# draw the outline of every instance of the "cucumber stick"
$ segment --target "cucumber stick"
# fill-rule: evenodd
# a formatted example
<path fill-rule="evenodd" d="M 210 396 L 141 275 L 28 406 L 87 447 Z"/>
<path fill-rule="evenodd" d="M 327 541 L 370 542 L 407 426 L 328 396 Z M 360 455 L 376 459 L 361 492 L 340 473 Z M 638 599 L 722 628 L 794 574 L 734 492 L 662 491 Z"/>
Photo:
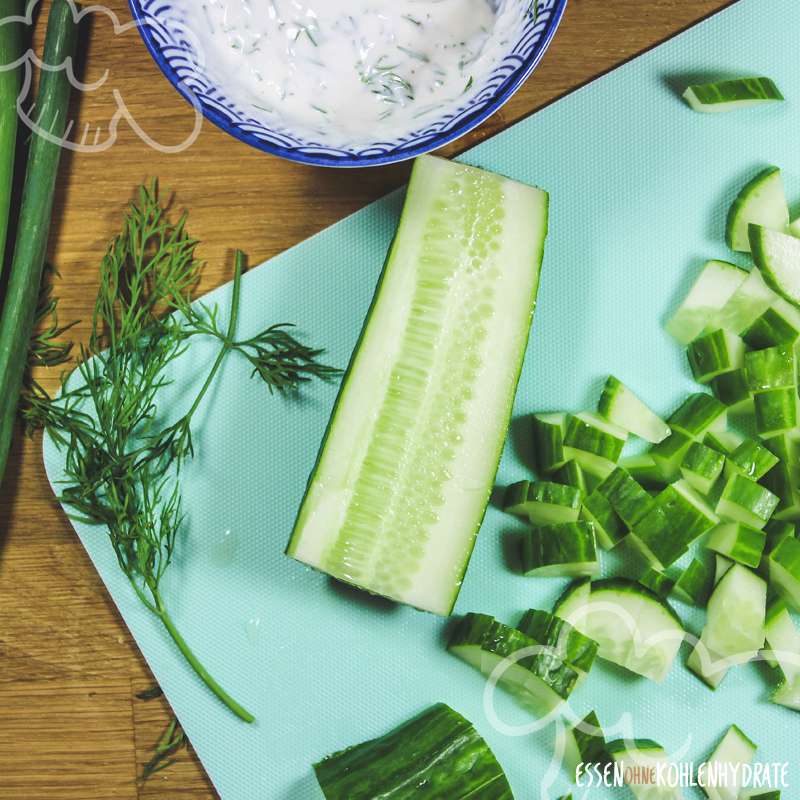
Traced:
<path fill-rule="evenodd" d="M 286 551 L 290 556 L 360 588 L 439 614 L 451 613 L 489 498 L 506 433 L 534 309 L 548 218 L 548 197 L 545 192 L 469 166 L 426 155 L 415 162 L 400 223 L 362 333 L 344 379 Z"/>
<path fill-rule="evenodd" d="M 748 765 L 752 763 L 757 747 L 736 725 L 732 725 L 725 734 L 707 760 L 707 773 L 709 785 L 703 788 L 710 800 L 738 800 L 742 788 L 741 777 L 741 765 Z M 737 765 L 739 770 L 733 770 Z"/>
<path fill-rule="evenodd" d="M 778 102 L 785 99 L 776 85 L 769 77 L 751 77 L 724 80 L 711 83 L 689 85 L 682 96 L 694 111 L 706 113 L 720 113 Z"/>
<path fill-rule="evenodd" d="M 654 443 L 660 442 L 669 435 L 670 429 L 637 395 L 614 376 L 609 376 L 604 387 L 598 406 L 598 411 L 602 417 L 621 428 L 649 442 Z"/>
<path fill-rule="evenodd" d="M 411 800 L 423 794 L 420 789 L 424 787 L 424 797 L 436 800 L 513 800 L 511 789 L 501 767 L 486 743 L 468 720 L 444 704 L 438 704 L 383 736 L 333 754 L 313 765 L 316 776 L 326 800 Z"/>
<path fill-rule="evenodd" d="M 776 167 L 770 167 L 763 170 L 744 186 L 734 201 L 729 211 L 726 228 L 726 240 L 729 247 L 734 250 L 744 252 L 751 252 L 752 240 L 748 227 L 753 224 L 778 231 L 784 231 L 789 223 L 789 214 L 780 170 Z"/>

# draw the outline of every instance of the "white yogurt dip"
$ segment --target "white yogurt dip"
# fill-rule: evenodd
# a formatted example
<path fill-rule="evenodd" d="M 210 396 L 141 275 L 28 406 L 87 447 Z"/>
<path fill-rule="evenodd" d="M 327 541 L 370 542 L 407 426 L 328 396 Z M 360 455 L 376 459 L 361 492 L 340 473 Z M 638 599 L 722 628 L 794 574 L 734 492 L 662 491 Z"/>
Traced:
<path fill-rule="evenodd" d="M 297 132 L 310 140 L 334 146 L 361 145 L 398 137 L 424 127 L 440 115 L 444 106 L 454 110 L 482 87 L 494 67 L 509 52 L 530 3 L 526 0 L 202 0 L 180 0 L 188 23 L 195 34 L 210 76 L 235 76 L 240 90 L 231 99 L 274 128 Z"/>

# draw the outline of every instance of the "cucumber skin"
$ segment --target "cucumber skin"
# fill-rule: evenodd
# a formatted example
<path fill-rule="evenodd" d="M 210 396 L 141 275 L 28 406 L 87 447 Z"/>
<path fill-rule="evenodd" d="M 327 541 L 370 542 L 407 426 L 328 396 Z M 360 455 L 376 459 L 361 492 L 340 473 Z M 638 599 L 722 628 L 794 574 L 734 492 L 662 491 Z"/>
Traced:
<path fill-rule="evenodd" d="M 596 641 L 578 631 L 570 623 L 551 613 L 543 610 L 529 609 L 525 613 L 517 626 L 518 630 L 541 644 L 552 647 L 558 656 L 577 669 L 586 672 L 590 670 L 597 653 L 598 645 Z"/>
<path fill-rule="evenodd" d="M 725 237 L 727 246 L 735 251 L 748 252 L 748 248 L 742 249 L 743 242 L 736 240 L 736 229 L 740 215 L 749 198 L 750 193 L 757 188 L 768 178 L 776 173 L 780 174 L 780 168 L 771 166 L 762 170 L 749 181 L 745 185 L 740 191 L 731 206 L 727 215 Z M 745 238 L 750 238 L 750 249 L 755 257 L 755 253 L 752 249 L 753 245 L 748 226 L 745 230 Z M 759 263 L 757 258 L 755 263 Z"/>
<path fill-rule="evenodd" d="M 635 581 L 619 577 L 613 577 L 596 580 L 591 583 L 592 589 L 592 593 L 597 590 L 611 590 L 623 593 L 627 592 L 647 596 L 655 603 L 659 605 L 670 614 L 680 627 L 685 628 L 680 617 L 667 600 L 658 596 L 655 592 Z"/>
<path fill-rule="evenodd" d="M 372 800 L 377 797 L 393 800 L 410 800 L 420 796 L 434 800 L 513 800 L 511 789 L 501 767 L 488 746 L 469 721 L 444 704 L 438 704 L 383 736 L 332 754 L 312 766 L 326 800 Z"/>
<path fill-rule="evenodd" d="M 295 540 L 301 515 L 310 490 L 315 480 L 322 457 L 351 373 L 374 310 L 377 304 L 402 224 L 402 215 L 388 250 L 366 315 L 346 369 L 342 375 L 338 392 L 296 515 L 291 536 L 284 553 L 293 558 L 296 544 Z M 494 474 L 486 489 L 486 501 L 483 511 L 476 523 L 465 559 L 454 578 L 454 589 L 449 607 L 445 616 L 452 614 L 474 549 L 478 534 L 486 514 L 502 456 L 515 398 L 531 333 L 540 281 L 538 276 L 533 287 L 530 302 L 529 324 L 522 343 L 521 355 L 516 373 L 512 382 L 513 389 L 508 405 L 503 428 L 505 433 L 492 459 Z M 549 225 L 549 194 L 542 189 L 544 197 L 544 228 L 538 252 L 532 254 L 531 262 L 540 277 Z M 425 158 L 437 158 L 433 156 L 422 156 L 415 159 L 407 190 L 407 195 L 411 188 L 417 166 Z M 370 590 L 360 586 L 365 592 Z"/>

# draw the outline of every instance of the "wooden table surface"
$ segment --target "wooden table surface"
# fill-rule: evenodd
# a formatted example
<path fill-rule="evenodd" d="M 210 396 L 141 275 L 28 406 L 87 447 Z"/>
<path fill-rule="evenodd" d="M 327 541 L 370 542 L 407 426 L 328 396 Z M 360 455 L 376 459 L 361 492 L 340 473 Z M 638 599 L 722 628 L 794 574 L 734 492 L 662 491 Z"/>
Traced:
<path fill-rule="evenodd" d="M 164 699 L 144 701 L 135 696 L 154 682 L 128 631 L 49 488 L 42 465 L 40 436 L 29 440 L 18 434 L 0 495 L 0 799 L 5 800 L 107 800 L 111 798 L 214 798 L 215 792 L 191 750 L 182 751 L 176 764 L 142 784 L 136 780 L 150 749 L 171 717 Z M 230 279 L 232 248 L 242 248 L 258 264 L 405 182 L 408 165 L 345 172 L 300 166 L 259 153 L 206 123 L 194 146 L 175 155 L 154 151 L 122 122 L 115 146 L 97 154 L 63 154 L 48 257 L 61 273 L 55 284 L 62 320 L 87 319 L 96 289 L 98 264 L 109 238 L 118 230 L 122 210 L 138 184 L 153 175 L 175 192 L 177 205 L 190 209 L 190 231 L 202 241 L 201 255 L 207 261 L 201 291 Z M 571 0 L 560 30 L 536 73 L 501 111 L 470 135 L 444 150 L 447 155 L 459 152 L 729 3 L 725 0 Z M 115 107 L 110 87 L 118 89 L 136 121 L 161 145 L 178 145 L 192 132 L 192 113 L 152 63 L 134 29 L 116 37 L 109 19 L 97 15 L 86 42 L 86 79 L 93 80 L 109 69 L 109 80 L 102 91 L 82 95 L 73 107 L 77 125 L 107 126 Z M 124 0 L 105 0 L 123 21 L 130 19 Z M 76 339 L 86 338 L 87 325 L 76 327 Z M 36 39 L 41 42 L 41 19 Z"/>

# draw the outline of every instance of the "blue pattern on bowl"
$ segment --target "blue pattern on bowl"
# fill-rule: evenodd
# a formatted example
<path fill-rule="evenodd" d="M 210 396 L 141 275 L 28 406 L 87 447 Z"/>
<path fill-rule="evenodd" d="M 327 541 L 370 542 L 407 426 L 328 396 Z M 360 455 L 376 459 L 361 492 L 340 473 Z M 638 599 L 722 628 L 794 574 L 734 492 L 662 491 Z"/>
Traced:
<path fill-rule="evenodd" d="M 177 9 L 166 0 L 128 0 L 131 10 L 145 44 L 159 67 L 175 88 L 209 120 L 233 136 L 261 150 L 291 160 L 309 164 L 342 167 L 359 167 L 386 164 L 411 158 L 437 148 L 461 136 L 478 125 L 507 101 L 539 63 L 556 32 L 568 0 L 536 0 L 537 12 L 535 18 L 529 14 L 516 44 L 492 73 L 484 86 L 465 104 L 444 114 L 433 123 L 421 129 L 395 139 L 352 148 L 337 148 L 304 139 L 287 131 L 279 131 L 268 127 L 226 96 L 225 91 L 198 68 L 191 39 Z"/>

